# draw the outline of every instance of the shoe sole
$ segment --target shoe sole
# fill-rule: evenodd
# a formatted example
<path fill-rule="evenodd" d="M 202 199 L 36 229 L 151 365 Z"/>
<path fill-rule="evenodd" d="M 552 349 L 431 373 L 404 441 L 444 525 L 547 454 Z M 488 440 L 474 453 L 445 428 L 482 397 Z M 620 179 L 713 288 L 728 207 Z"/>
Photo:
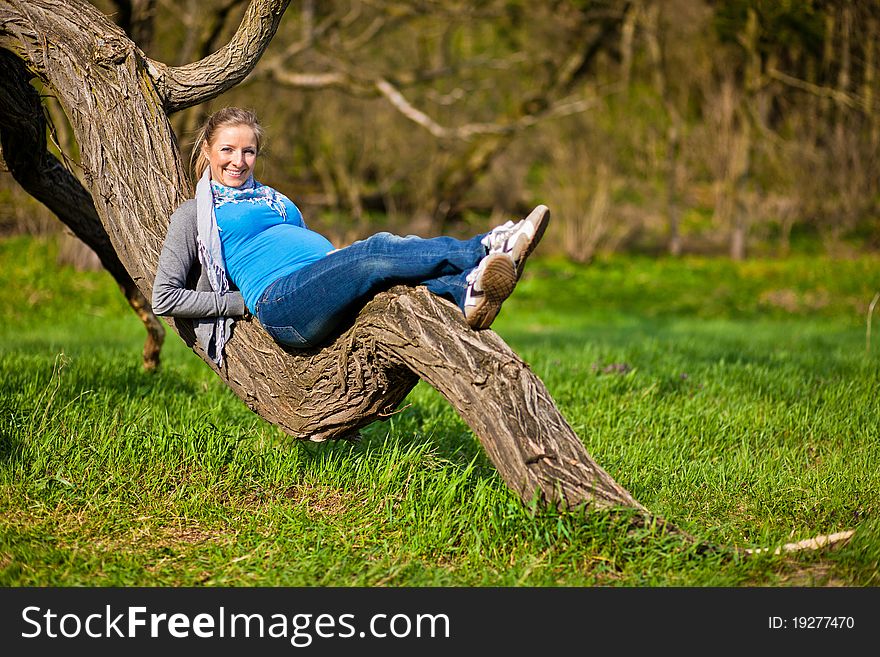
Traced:
<path fill-rule="evenodd" d="M 525 220 L 531 223 L 535 226 L 535 233 L 531 239 L 524 235 L 519 238 L 511 251 L 511 256 L 516 264 L 516 271 L 517 279 L 521 278 L 526 260 L 534 250 L 541 239 L 549 223 L 550 215 L 550 211 L 548 207 L 544 205 L 539 205 L 532 210 Z"/>
<path fill-rule="evenodd" d="M 479 302 L 471 308 L 467 321 L 470 327 L 479 330 L 488 328 L 494 320 L 500 310 L 503 301 L 509 297 L 516 285 L 517 279 L 515 267 L 512 259 L 505 254 L 495 254 L 486 257 L 492 260 L 488 260 L 480 280 L 481 288 Z"/>

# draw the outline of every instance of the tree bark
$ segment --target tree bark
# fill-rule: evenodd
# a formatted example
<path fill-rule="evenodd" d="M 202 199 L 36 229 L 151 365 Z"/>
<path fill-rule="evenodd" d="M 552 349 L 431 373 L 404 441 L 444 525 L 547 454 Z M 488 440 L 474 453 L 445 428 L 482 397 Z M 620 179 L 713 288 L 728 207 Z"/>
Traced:
<path fill-rule="evenodd" d="M 526 502 L 538 492 L 542 501 L 570 507 L 589 502 L 601 508 L 620 505 L 645 510 L 634 499 L 591 459 L 580 439 L 559 412 L 546 387 L 521 358 L 493 331 L 471 331 L 465 324 L 458 309 L 450 303 L 439 301 L 422 287 L 416 293 L 400 286 L 368 307 L 358 320 L 358 330 L 367 330 L 370 339 L 376 339 L 375 350 L 393 362 L 400 362 L 440 392 L 481 439 L 482 445 L 508 485 Z"/>
<path fill-rule="evenodd" d="M 279 347 L 255 321 L 239 321 L 226 348 L 225 366 L 216 372 L 251 409 L 295 438 L 317 440 L 351 437 L 363 426 L 388 417 L 421 377 L 445 395 L 477 435 L 505 482 L 527 503 L 536 500 L 568 507 L 645 509 L 596 464 L 559 412 L 543 384 L 497 335 L 489 331 L 475 332 L 466 325 L 458 309 L 421 288 L 400 288 L 379 295 L 364 306 L 352 324 L 319 349 L 291 351 Z M 170 214 L 188 195 L 191 188 L 184 175 L 167 113 L 211 97 L 255 62 L 261 53 L 248 46 L 231 71 L 230 57 L 213 57 L 175 72 L 148 59 L 119 29 L 83 0 L 30 0 L 26 2 L 0 0 L 0 47 L 12 51 L 55 91 L 71 122 L 82 153 L 82 165 L 94 205 L 114 249 L 142 293 L 149 294 Z M 253 1 L 240 31 L 264 47 L 287 3 L 279 0 Z M 202 358 L 188 322 L 178 321 L 171 324 Z"/>

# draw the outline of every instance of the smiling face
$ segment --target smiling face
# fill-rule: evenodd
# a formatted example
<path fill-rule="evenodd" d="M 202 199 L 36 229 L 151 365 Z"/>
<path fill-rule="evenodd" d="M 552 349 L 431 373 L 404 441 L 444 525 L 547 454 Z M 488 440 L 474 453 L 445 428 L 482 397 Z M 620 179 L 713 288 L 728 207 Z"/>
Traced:
<path fill-rule="evenodd" d="M 258 152 L 258 141 L 253 129 L 246 125 L 230 125 L 218 129 L 213 136 L 213 141 L 203 143 L 202 152 L 207 159 L 210 167 L 212 180 L 230 187 L 238 187 L 245 183 L 252 173 Z"/>

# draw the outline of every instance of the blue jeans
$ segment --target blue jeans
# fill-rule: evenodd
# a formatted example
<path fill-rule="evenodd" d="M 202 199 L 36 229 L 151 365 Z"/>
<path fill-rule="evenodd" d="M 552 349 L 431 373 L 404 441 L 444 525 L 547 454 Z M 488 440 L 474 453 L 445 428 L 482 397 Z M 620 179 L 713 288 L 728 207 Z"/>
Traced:
<path fill-rule="evenodd" d="M 287 346 L 302 348 L 317 346 L 342 323 L 353 317 L 362 306 L 377 293 L 398 284 L 426 286 L 429 291 L 453 301 L 462 309 L 467 285 L 466 276 L 486 254 L 481 235 L 465 240 L 443 237 L 425 239 L 414 236 L 402 237 L 383 232 L 354 243 L 273 282 L 262 294 L 254 311 L 261 324 L 276 341 Z"/>

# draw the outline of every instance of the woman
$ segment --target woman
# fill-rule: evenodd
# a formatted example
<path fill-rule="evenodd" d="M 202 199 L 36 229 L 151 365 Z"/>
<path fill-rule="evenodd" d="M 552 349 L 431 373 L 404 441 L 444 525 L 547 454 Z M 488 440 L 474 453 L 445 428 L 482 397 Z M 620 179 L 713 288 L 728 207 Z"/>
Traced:
<path fill-rule="evenodd" d="M 195 143 L 193 163 L 197 183 L 196 198 L 186 201 L 173 213 L 159 261 L 153 291 L 154 313 L 193 319 L 198 340 L 209 357 L 222 367 L 223 349 L 235 317 L 246 316 L 249 310 L 277 342 L 294 348 L 316 347 L 371 296 L 396 284 L 423 285 L 433 293 L 457 303 L 471 328 L 487 329 L 516 284 L 526 259 L 542 236 L 550 217 L 548 208 L 539 205 L 525 220 L 508 223 L 470 239 L 402 237 L 382 232 L 338 250 L 321 234 L 308 229 L 298 208 L 285 195 L 254 180 L 254 167 L 264 141 L 261 127 L 252 111 L 232 107 L 220 110 L 207 119 Z M 191 279 L 196 262 L 202 266 L 196 282 Z"/>

